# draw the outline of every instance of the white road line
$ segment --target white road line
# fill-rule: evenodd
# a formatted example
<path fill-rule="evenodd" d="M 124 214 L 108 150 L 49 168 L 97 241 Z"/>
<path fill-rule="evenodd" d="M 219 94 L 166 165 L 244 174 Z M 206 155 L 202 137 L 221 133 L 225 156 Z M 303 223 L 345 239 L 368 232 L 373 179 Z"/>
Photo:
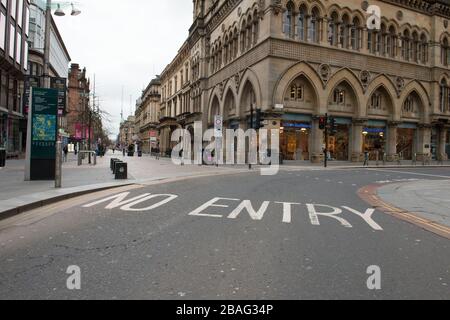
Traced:
<path fill-rule="evenodd" d="M 398 171 L 389 170 L 375 169 L 369 169 L 367 170 L 371 171 L 388 172 L 405 174 L 414 175 L 424 176 L 433 177 L 450 179 L 450 176 L 438 175 L 429 174 L 419 173 L 408 172 Z"/>

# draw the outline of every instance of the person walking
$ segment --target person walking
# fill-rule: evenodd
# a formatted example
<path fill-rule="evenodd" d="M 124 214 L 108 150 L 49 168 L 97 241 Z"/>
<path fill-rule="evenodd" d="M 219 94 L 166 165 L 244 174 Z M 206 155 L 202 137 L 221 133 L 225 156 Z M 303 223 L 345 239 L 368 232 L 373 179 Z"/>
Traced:
<path fill-rule="evenodd" d="M 159 160 L 160 158 L 160 151 L 159 144 L 157 144 L 155 152 L 156 156 L 156 160 Z"/>
<path fill-rule="evenodd" d="M 364 155 L 364 162 L 363 166 L 369 166 L 369 151 L 367 150 L 365 150 Z"/>
<path fill-rule="evenodd" d="M 127 156 L 126 155 L 126 149 L 123 145 L 122 148 L 123 157 Z"/>
<path fill-rule="evenodd" d="M 63 162 L 67 162 L 68 160 L 68 147 L 66 144 L 63 148 Z"/>

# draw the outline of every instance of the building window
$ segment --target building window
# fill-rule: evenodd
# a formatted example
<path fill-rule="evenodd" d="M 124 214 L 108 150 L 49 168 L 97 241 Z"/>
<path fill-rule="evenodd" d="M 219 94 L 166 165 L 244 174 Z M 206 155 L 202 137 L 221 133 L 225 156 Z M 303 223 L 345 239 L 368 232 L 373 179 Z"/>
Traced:
<path fill-rule="evenodd" d="M 333 12 L 329 21 L 328 28 L 328 41 L 331 46 L 336 46 L 338 43 L 337 35 L 338 25 L 338 16 L 336 12 Z"/>
<path fill-rule="evenodd" d="M 403 107 L 403 112 L 408 113 L 414 113 L 415 111 L 415 107 L 414 100 L 412 96 L 408 96 L 405 101 Z"/>
<path fill-rule="evenodd" d="M 405 30 L 403 34 L 402 41 L 402 56 L 404 60 L 410 60 L 411 56 L 412 44 L 411 38 L 410 40 L 410 35 L 408 30 Z"/>
<path fill-rule="evenodd" d="M 304 41 L 305 39 L 305 26 L 306 10 L 304 6 L 303 5 L 300 9 L 298 16 L 297 23 L 297 36 L 299 40 Z"/>
<path fill-rule="evenodd" d="M 23 19 L 23 0 L 17 0 L 17 23 L 19 27 L 22 27 Z"/>
<path fill-rule="evenodd" d="M 371 98 L 370 107 L 371 109 L 378 110 L 383 110 L 382 105 L 382 99 L 381 94 L 377 93 L 374 93 Z"/>
<path fill-rule="evenodd" d="M 441 45 L 441 63 L 446 66 L 448 66 L 450 61 L 450 50 L 449 43 L 447 38 L 444 38 L 444 39 Z"/>
<path fill-rule="evenodd" d="M 291 2 L 289 2 L 285 11 L 283 14 L 283 33 L 287 36 L 291 38 L 293 38 L 294 32 L 293 33 L 294 27 L 294 15 L 293 17 L 294 4 Z"/>
<path fill-rule="evenodd" d="M 338 88 L 334 90 L 333 97 L 333 104 L 340 105 L 344 105 L 345 103 L 345 90 L 343 90 Z"/>
<path fill-rule="evenodd" d="M 353 23 L 351 27 L 351 46 L 353 50 L 359 50 L 360 48 L 361 37 L 360 22 L 358 18 L 354 18 L 353 21 Z"/>
<path fill-rule="evenodd" d="M 292 100 L 303 101 L 304 97 L 304 90 L 303 86 L 292 85 L 291 88 L 290 95 L 290 99 Z"/>
<path fill-rule="evenodd" d="M 311 12 L 311 16 L 308 20 L 308 31 L 307 29 L 308 37 L 308 41 L 318 43 L 319 41 L 319 29 L 318 31 L 319 25 L 318 21 L 319 19 L 319 13 L 318 8 L 314 7 Z"/>
<path fill-rule="evenodd" d="M 16 62 L 19 64 L 21 64 L 21 60 L 22 46 L 22 38 L 20 33 L 17 33 L 16 53 Z"/>
<path fill-rule="evenodd" d="M 5 48 L 6 42 L 5 44 L 6 38 L 6 16 L 2 13 L 0 13 L 0 49 L 5 50 Z"/>
<path fill-rule="evenodd" d="M 9 48 L 9 56 L 12 58 L 14 58 L 15 50 L 15 33 L 16 35 L 15 28 L 15 27 L 12 23 L 10 26 L 10 31 Z"/>
<path fill-rule="evenodd" d="M 10 0 L 11 8 L 10 7 L 11 17 L 15 20 L 16 20 L 17 6 L 16 0 Z"/>

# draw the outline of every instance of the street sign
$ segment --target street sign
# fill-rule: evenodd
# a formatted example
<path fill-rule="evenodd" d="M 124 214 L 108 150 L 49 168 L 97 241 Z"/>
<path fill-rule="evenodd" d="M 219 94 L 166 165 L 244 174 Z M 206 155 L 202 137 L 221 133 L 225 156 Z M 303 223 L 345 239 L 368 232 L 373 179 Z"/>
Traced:
<path fill-rule="evenodd" d="M 58 90 L 54 89 L 31 88 L 31 102 L 27 138 L 27 167 L 26 180 L 55 180 L 55 174 L 56 143 L 58 134 Z"/>
<path fill-rule="evenodd" d="M 217 138 L 222 138 L 223 136 L 223 117 L 219 115 L 217 115 L 215 116 L 214 125 L 214 136 Z"/>
<path fill-rule="evenodd" d="M 51 80 L 51 88 L 59 90 L 58 91 L 58 109 L 59 115 L 63 115 L 66 111 L 66 103 L 67 97 L 66 99 L 67 93 L 67 79 L 65 78 L 52 77 Z"/>

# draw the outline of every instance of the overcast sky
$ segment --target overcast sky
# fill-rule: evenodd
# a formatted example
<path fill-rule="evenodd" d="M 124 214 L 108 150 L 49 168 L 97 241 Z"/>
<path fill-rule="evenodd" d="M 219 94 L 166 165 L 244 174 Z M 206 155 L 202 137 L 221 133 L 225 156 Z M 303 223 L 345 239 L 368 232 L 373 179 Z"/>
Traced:
<path fill-rule="evenodd" d="M 156 74 L 160 74 L 166 66 L 174 57 L 188 35 L 188 29 L 192 22 L 192 0 L 78 0 L 77 4 L 82 14 L 74 17 L 70 16 L 70 7 L 66 11 L 67 15 L 63 17 L 54 17 L 73 62 L 79 63 L 81 68 L 85 66 L 91 79 L 95 72 L 96 80 L 97 94 L 100 98 L 101 108 L 111 114 L 111 122 L 108 126 L 114 135 L 118 134 L 122 96 L 122 85 L 124 89 L 124 118 L 130 114 L 130 95 L 132 95 L 133 114 L 136 100 L 140 95 L 143 89 Z"/>

